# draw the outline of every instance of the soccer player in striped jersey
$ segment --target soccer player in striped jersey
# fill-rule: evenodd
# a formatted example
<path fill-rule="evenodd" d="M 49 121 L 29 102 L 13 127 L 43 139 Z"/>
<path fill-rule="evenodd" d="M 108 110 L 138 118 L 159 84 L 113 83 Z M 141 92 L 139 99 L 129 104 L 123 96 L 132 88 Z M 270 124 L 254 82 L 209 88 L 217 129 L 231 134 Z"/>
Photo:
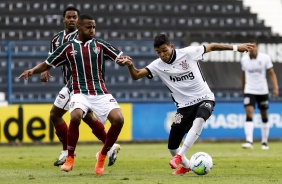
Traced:
<path fill-rule="evenodd" d="M 213 51 L 234 50 L 242 52 L 248 51 L 254 46 L 251 44 L 243 44 L 236 46 L 221 44 L 209 44 L 198 46 L 191 46 L 179 49 L 175 49 L 166 34 L 158 34 L 154 40 L 154 49 L 159 57 L 144 68 L 140 69 L 135 68 L 131 58 L 125 58 L 122 60 L 118 61 L 118 64 L 127 65 L 132 79 L 137 80 L 144 77 L 151 79 L 158 76 L 164 82 L 171 92 L 172 98 L 176 106 L 177 110 L 174 121 L 171 127 L 168 142 L 168 149 L 173 157 L 169 165 L 175 170 L 181 162 L 182 165 L 172 174 L 184 174 L 190 171 L 189 165 L 189 161 L 186 157 L 185 154 L 198 138 L 202 131 L 205 121 L 211 116 L 215 103 L 214 95 L 211 91 L 204 77 L 199 65 L 198 61 L 203 59 L 203 54 Z M 180 144 L 185 134 L 187 134 L 181 148 Z"/>
<path fill-rule="evenodd" d="M 68 128 L 65 122 L 62 117 L 69 109 L 69 103 L 70 97 L 67 85 L 68 84 L 67 71 L 65 65 L 61 65 L 61 69 L 63 76 L 65 86 L 61 90 L 55 100 L 50 113 L 50 118 L 53 124 L 56 131 L 55 131 L 58 137 L 62 144 L 63 148 L 59 157 L 54 164 L 54 166 L 59 166 L 65 163 L 65 161 L 68 155 L 67 146 L 67 132 Z M 49 56 L 60 46 L 67 42 L 77 38 L 77 31 L 76 26 L 78 18 L 80 12 L 76 7 L 70 6 L 64 10 L 63 15 L 63 21 L 65 29 L 57 33 L 52 39 L 50 45 Z M 106 134 L 105 130 L 104 125 L 100 122 L 93 116 L 92 112 L 89 112 L 85 118 L 83 119 L 88 125 L 92 130 L 93 134 L 100 140 L 104 143 L 106 139 Z M 117 154 L 121 148 L 119 144 L 114 144 L 112 148 L 108 152 L 109 159 L 108 166 L 110 166 L 114 164 L 117 158 Z M 49 72 L 50 71 L 46 71 L 41 73 L 41 82 L 48 82 L 48 78 L 52 77 Z"/>
<path fill-rule="evenodd" d="M 254 131 L 253 115 L 256 103 L 261 115 L 262 124 L 261 125 L 261 133 L 262 137 L 261 142 L 261 147 L 264 151 L 269 149 L 268 142 L 269 130 L 268 117 L 269 97 L 268 98 L 269 92 L 267 80 L 266 75 L 267 73 L 272 84 L 273 88 L 273 96 L 276 100 L 279 95 L 279 89 L 276 74 L 273 68 L 270 56 L 264 53 L 258 52 L 258 46 L 255 40 L 250 41 L 255 45 L 254 49 L 250 50 L 249 54 L 244 55 L 241 60 L 242 71 L 242 89 L 244 96 L 244 103 L 246 114 L 246 121 L 244 125 L 244 130 L 246 138 L 246 142 L 242 144 L 242 147 L 248 149 L 253 149 L 253 129 Z"/>
<path fill-rule="evenodd" d="M 107 118 L 110 121 L 111 125 L 106 135 L 106 140 L 101 150 L 96 155 L 97 162 L 94 169 L 96 174 L 103 174 L 104 170 L 104 163 L 108 152 L 116 141 L 124 124 L 124 118 L 120 107 L 115 99 L 108 91 L 105 84 L 105 60 L 111 60 L 120 63 L 119 61 L 129 57 L 127 56 L 122 56 L 123 52 L 115 48 L 115 47 L 103 40 L 94 38 L 96 25 L 94 19 L 89 15 L 80 15 L 77 23 L 78 35 L 77 39 L 67 42 L 58 48 L 43 62 L 31 69 L 25 71 L 18 77 L 19 79 L 24 77 L 27 80 L 29 76 L 49 70 L 52 67 L 58 67 L 65 64 L 69 75 L 68 86 L 69 91 L 72 92 L 70 103 L 70 112 L 71 118 L 67 136 L 68 144 L 67 142 L 68 156 L 65 163 L 61 166 L 61 170 L 68 172 L 71 171 L 74 165 L 74 154 L 79 135 L 79 126 L 82 118 L 86 116 L 87 112 L 91 111 L 95 113 L 97 117 L 102 123 L 106 123 Z"/>

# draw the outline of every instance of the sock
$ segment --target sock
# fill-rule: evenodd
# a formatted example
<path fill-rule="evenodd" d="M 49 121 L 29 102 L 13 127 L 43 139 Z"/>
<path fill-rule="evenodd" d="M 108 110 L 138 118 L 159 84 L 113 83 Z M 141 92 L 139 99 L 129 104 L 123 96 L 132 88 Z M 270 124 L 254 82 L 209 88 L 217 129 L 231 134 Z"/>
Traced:
<path fill-rule="evenodd" d="M 59 140 L 62 144 L 63 148 L 63 150 L 67 150 L 67 136 L 68 128 L 66 123 L 64 122 L 62 123 L 57 124 L 59 125 L 54 126 L 55 130 L 55 132 Z"/>
<path fill-rule="evenodd" d="M 182 156 L 182 160 L 181 164 L 182 164 L 184 168 L 189 168 L 189 161 L 185 155 Z M 172 156 L 174 156 L 180 151 L 180 147 L 175 150 L 171 150 L 169 149 L 170 152 Z"/>
<path fill-rule="evenodd" d="M 262 123 L 261 128 L 262 142 L 263 143 L 268 143 L 269 130 L 269 126 L 268 123 Z"/>
<path fill-rule="evenodd" d="M 244 130 L 246 138 L 246 141 L 252 143 L 253 143 L 253 137 L 254 123 L 250 121 L 246 121 L 244 125 Z"/>
<path fill-rule="evenodd" d="M 71 121 L 69 126 L 68 135 L 67 133 L 68 139 L 68 147 L 67 145 L 68 152 L 68 156 L 70 156 L 74 157 L 74 154 L 78 140 L 79 136 L 79 127 L 80 123 L 75 123 Z"/>
<path fill-rule="evenodd" d="M 114 125 L 111 125 L 111 126 L 108 131 L 107 135 L 106 140 L 102 149 L 101 152 L 102 155 L 107 155 L 107 153 L 111 148 L 116 141 L 121 131 L 122 127 L 118 127 Z"/>
<path fill-rule="evenodd" d="M 106 139 L 106 133 L 105 128 L 103 124 L 97 120 L 94 122 L 92 122 L 88 124 L 91 129 L 92 129 L 92 133 L 100 140 L 104 143 L 105 143 Z"/>
<path fill-rule="evenodd" d="M 187 134 L 183 144 L 179 152 L 177 153 L 182 156 L 187 152 L 187 151 L 194 143 L 198 138 L 201 133 L 202 130 L 205 122 L 206 121 L 202 118 L 197 118 L 193 121 L 193 125 Z"/>

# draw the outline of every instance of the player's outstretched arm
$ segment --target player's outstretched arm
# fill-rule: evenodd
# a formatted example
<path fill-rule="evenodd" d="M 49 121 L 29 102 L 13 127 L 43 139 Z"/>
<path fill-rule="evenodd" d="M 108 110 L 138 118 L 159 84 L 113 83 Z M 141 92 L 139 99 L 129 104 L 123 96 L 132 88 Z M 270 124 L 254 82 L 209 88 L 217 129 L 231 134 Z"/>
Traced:
<path fill-rule="evenodd" d="M 214 43 L 210 44 L 206 44 L 205 46 L 206 48 L 206 53 L 213 51 L 220 51 L 231 50 L 241 52 L 247 52 L 252 49 L 254 48 L 254 44 L 249 43 L 239 44 L 241 45 L 237 45 L 221 44 Z"/>
<path fill-rule="evenodd" d="M 149 73 L 148 70 L 144 68 L 140 69 L 136 69 L 132 61 L 132 58 L 128 56 L 124 56 L 119 58 L 118 57 L 117 64 L 124 66 L 126 65 L 128 68 L 128 70 L 132 79 L 135 80 L 137 80 L 141 78 L 145 77 L 150 74 Z"/>
<path fill-rule="evenodd" d="M 29 76 L 33 76 L 31 75 L 41 73 L 43 72 L 50 69 L 52 67 L 48 65 L 44 62 L 43 62 L 39 64 L 33 68 L 28 70 L 26 70 L 18 77 L 19 79 L 24 77 L 27 80 Z"/>

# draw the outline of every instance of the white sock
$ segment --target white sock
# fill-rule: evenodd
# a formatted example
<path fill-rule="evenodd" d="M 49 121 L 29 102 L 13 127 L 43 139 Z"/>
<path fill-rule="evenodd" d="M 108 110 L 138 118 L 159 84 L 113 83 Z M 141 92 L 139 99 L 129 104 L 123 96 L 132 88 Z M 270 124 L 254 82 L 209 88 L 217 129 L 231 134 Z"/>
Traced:
<path fill-rule="evenodd" d="M 249 142 L 253 143 L 253 137 L 254 123 L 250 121 L 246 121 L 248 122 L 245 122 L 244 126 L 244 130 L 246 138 L 246 141 Z"/>
<path fill-rule="evenodd" d="M 181 164 L 184 166 L 182 167 L 189 168 L 189 161 L 185 155 L 182 155 L 182 160 Z M 172 157 L 176 155 L 180 150 L 180 146 L 179 148 L 175 150 L 170 150 L 169 148 L 170 154 L 171 152 Z"/>
<path fill-rule="evenodd" d="M 268 123 L 262 123 L 261 126 L 261 131 L 262 139 L 262 143 L 268 143 L 269 130 L 269 126 Z"/>
<path fill-rule="evenodd" d="M 194 143 L 198 138 L 201 133 L 202 130 L 205 122 L 206 121 L 202 118 L 197 118 L 193 121 L 193 125 L 187 134 L 183 144 L 178 154 L 182 156 L 183 154 L 184 156 L 187 151 Z"/>

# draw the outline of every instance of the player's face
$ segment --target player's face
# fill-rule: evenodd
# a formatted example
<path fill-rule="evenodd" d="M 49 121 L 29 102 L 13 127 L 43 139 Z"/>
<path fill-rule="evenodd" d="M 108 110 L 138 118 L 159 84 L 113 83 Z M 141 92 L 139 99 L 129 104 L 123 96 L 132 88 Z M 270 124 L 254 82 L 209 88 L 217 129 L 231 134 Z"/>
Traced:
<path fill-rule="evenodd" d="M 96 25 L 94 20 L 90 20 L 86 19 L 82 21 L 84 22 L 78 27 L 80 28 L 78 28 L 81 33 L 81 35 L 83 38 L 83 40 L 89 40 L 93 38 L 94 38 L 95 34 L 95 31 Z"/>
<path fill-rule="evenodd" d="M 255 43 L 253 43 L 254 45 L 253 49 L 249 50 L 249 52 L 250 56 L 255 57 L 257 55 L 258 45 Z"/>
<path fill-rule="evenodd" d="M 161 60 L 167 63 L 171 59 L 172 55 L 173 48 L 174 46 L 172 44 L 168 45 L 166 44 L 164 44 L 160 46 L 155 48 L 155 50 L 157 54 Z"/>
<path fill-rule="evenodd" d="M 68 32 L 71 32 L 75 30 L 76 30 L 76 24 L 78 19 L 78 15 L 76 11 L 70 10 L 72 11 L 67 11 L 63 20 L 63 22 L 65 26 L 66 29 L 70 31 Z"/>

